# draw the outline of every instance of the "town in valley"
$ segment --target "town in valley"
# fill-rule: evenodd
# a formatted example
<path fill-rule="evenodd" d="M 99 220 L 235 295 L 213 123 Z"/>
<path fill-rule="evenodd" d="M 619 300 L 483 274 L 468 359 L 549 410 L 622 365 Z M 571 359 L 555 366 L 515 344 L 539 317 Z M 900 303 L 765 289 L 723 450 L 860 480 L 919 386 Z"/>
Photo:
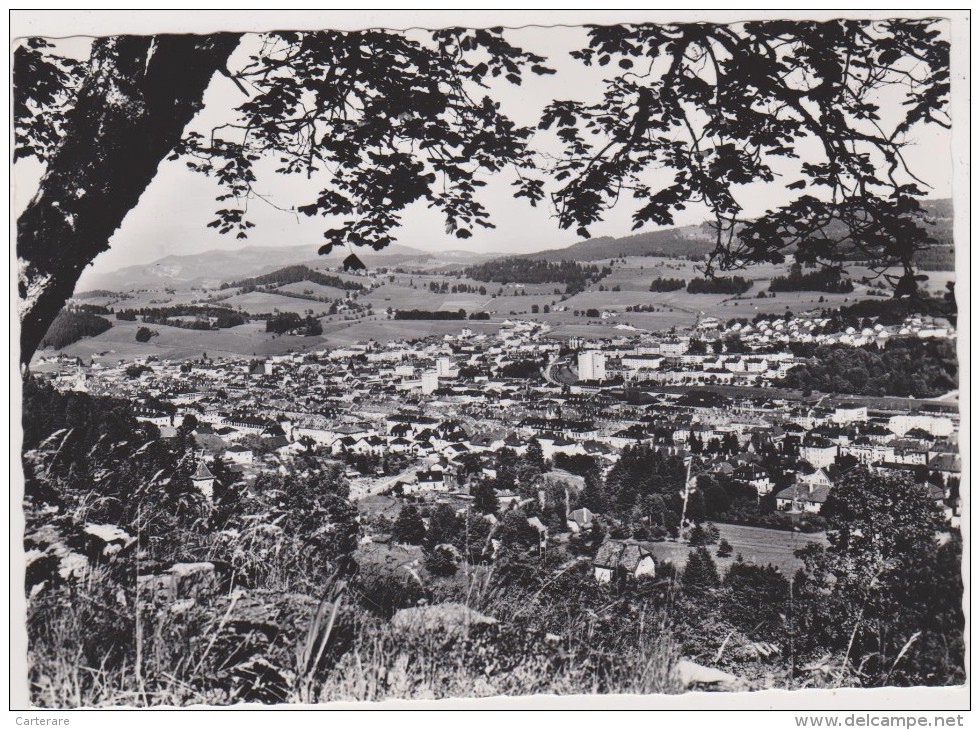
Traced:
<path fill-rule="evenodd" d="M 89 356 L 42 351 L 34 371 L 57 388 L 128 399 L 138 420 L 156 425 L 165 440 L 184 430 L 194 436 L 198 457 L 193 483 L 210 500 L 216 459 L 233 478 L 247 484 L 263 473 L 287 473 L 310 458 L 341 465 L 363 518 L 365 545 L 386 544 L 402 504 L 448 505 L 461 514 L 471 511 L 479 489 L 492 494 L 486 519 L 495 524 L 504 512 L 534 503 L 536 513 L 524 518 L 538 534 L 540 550 L 554 549 L 605 521 L 604 548 L 592 559 L 596 580 L 606 580 L 620 565 L 619 553 L 632 546 L 629 570 L 654 574 L 660 562 L 683 563 L 692 547 L 684 540 L 693 524 L 707 519 L 733 548 L 722 562 L 740 558 L 774 563 L 790 575 L 801 563 L 792 553 L 809 536 L 822 540 L 820 510 L 841 474 L 856 465 L 913 478 L 928 486 L 952 527 L 960 525 L 958 411 L 955 390 L 932 397 L 822 391 L 790 376 L 814 359 L 817 347 L 878 352 L 898 343 L 955 345 L 956 330 L 947 319 L 918 315 L 903 317 L 843 316 L 820 300 L 808 311 L 774 311 L 726 320 L 673 303 L 635 305 L 639 318 L 661 309 L 676 323 L 658 332 L 627 324 L 634 307 L 622 304 L 571 312 L 576 300 L 549 285 L 477 283 L 456 272 L 440 274 L 399 267 L 328 273 L 303 268 L 311 280 L 327 275 L 353 285 L 334 300 L 311 296 L 312 281 L 283 285 L 268 273 L 265 286 L 221 284 L 216 293 L 236 296 L 227 304 L 212 296 L 207 305 L 246 319 L 287 320 L 286 352 L 253 356 L 222 354 L 215 312 L 165 319 L 152 313 L 177 295 L 169 288 L 138 317 L 129 314 L 133 295 L 98 292 L 74 300 L 79 312 L 121 311 L 110 333 L 141 323 L 177 334 L 215 334 L 215 348 L 190 355 L 186 347 L 122 358 L 112 346 L 97 352 L 100 337 L 83 340 Z M 681 510 L 643 516 L 638 504 L 613 507 L 589 492 L 585 477 L 602 481 L 627 451 L 650 450 L 682 461 L 686 474 L 677 487 Z M 478 286 L 493 315 L 457 317 L 451 298 L 434 314 L 412 307 L 409 319 L 381 304 L 400 288 L 405 303 L 448 291 L 470 306 Z M 685 260 L 630 257 L 611 261 L 602 282 L 650 271 L 689 269 Z M 317 308 L 344 325 L 345 343 L 330 347 L 304 344 L 304 329 Z M 251 296 L 301 305 L 301 314 L 242 315 L 233 302 Z M 434 334 L 398 337 L 419 323 L 418 317 L 441 325 Z M 747 295 L 714 299 L 750 307 L 761 299 Z M 514 464 L 531 453 L 538 468 L 518 472 Z M 645 296 L 616 287 L 620 303 Z M 595 282 L 576 296 L 582 299 L 607 288 Z M 386 328 L 381 342 L 370 336 L 380 324 Z"/>

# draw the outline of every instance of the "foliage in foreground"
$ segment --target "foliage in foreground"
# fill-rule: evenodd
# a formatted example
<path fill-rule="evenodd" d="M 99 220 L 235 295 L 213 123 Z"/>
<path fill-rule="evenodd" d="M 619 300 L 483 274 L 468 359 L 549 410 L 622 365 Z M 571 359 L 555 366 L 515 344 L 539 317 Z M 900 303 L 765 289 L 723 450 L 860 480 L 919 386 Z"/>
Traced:
<path fill-rule="evenodd" d="M 33 701 L 42 706 L 145 705 L 311 702 L 345 699 L 430 698 L 539 693 L 679 692 L 672 668 L 680 656 L 734 673 L 750 688 L 951 684 L 964 681 L 959 536 L 938 542 L 942 515 L 923 487 L 855 468 L 827 501 L 828 548 L 812 544 L 799 553 L 806 567 L 790 580 L 774 568 L 735 560 L 720 573 L 710 549 L 695 547 L 682 571 L 662 562 L 654 578 L 635 579 L 621 570 L 608 585 L 596 582 L 585 542 L 577 555 L 554 543 L 542 550 L 526 518 L 538 510 L 536 500 L 499 515 L 498 548 L 489 550 L 490 523 L 477 512 L 461 517 L 445 504 L 432 508 L 424 525 L 414 506 L 405 506 L 394 531 L 421 560 L 378 564 L 359 548 L 362 526 L 340 472 L 300 458 L 292 474 L 263 476 L 246 490 L 219 461 L 210 466 L 223 484 L 206 510 L 190 482 L 194 439 L 186 432 L 164 441 L 155 427 L 134 421 L 125 404 L 74 393 L 62 394 L 29 381 L 25 390 L 25 443 L 29 665 Z M 214 589 L 182 600 L 163 599 L 138 588 L 137 577 L 157 573 L 175 562 L 206 561 L 218 566 Z M 633 453 L 623 464 L 611 502 L 634 505 L 645 495 L 629 492 L 629 471 L 646 462 Z M 436 628 L 407 628 L 398 611 L 413 608 L 444 614 Z M 89 539 L 92 524 L 133 536 L 108 552 Z M 675 485 L 674 464 L 663 461 L 664 474 L 643 487 L 655 496 Z M 474 619 L 463 624 L 449 620 L 461 610 Z"/>

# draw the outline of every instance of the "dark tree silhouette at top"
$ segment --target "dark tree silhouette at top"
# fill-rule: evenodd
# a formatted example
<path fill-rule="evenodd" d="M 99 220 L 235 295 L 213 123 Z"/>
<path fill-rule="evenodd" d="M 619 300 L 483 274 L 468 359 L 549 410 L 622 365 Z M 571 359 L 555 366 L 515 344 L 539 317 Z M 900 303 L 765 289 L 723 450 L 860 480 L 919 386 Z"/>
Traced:
<path fill-rule="evenodd" d="M 716 246 L 707 270 L 738 268 L 749 262 L 783 262 L 791 250 L 799 262 L 835 266 L 843 259 L 859 256 L 881 270 L 897 265 L 904 273 L 890 277 L 898 295 L 914 293 L 918 285 L 912 257 L 930 242 L 919 201 L 928 187 L 908 165 L 904 152 L 918 124 L 936 124 L 949 129 L 949 43 L 943 40 L 938 19 L 843 20 L 828 21 L 767 21 L 722 25 L 706 23 L 594 27 L 588 48 L 572 54 L 588 65 L 617 65 L 627 72 L 609 79 L 602 100 L 594 104 L 557 100 L 547 108 L 540 126 L 556 129 L 567 150 L 552 172 L 565 185 L 553 194 L 561 228 L 575 228 L 582 235 L 629 192 L 640 204 L 633 214 L 634 226 L 673 224 L 673 213 L 697 201 L 706 205 L 714 220 Z M 821 152 L 801 159 L 787 189 L 801 191 L 795 199 L 755 220 L 745 220 L 737 186 L 753 182 L 777 182 L 773 162 L 799 159 L 808 140 Z M 668 170 L 666 186 L 651 188 L 649 170 Z M 885 89 L 902 97 L 883 112 L 882 95 Z"/>
<path fill-rule="evenodd" d="M 14 60 L 15 156 L 35 156 L 47 166 L 37 194 L 18 220 L 17 245 L 22 332 L 20 357 L 25 365 L 86 266 L 102 251 L 168 155 L 213 178 L 224 188 L 212 228 L 244 238 L 253 225 L 247 214 L 260 160 L 278 160 L 276 174 L 330 180 L 298 213 L 340 220 L 324 232 L 323 254 L 338 245 L 386 247 L 406 207 L 421 200 L 443 215 L 447 231 L 464 240 L 492 222 L 477 195 L 487 176 L 514 168 L 514 194 L 535 204 L 546 197 L 544 181 L 527 172 L 538 162 L 528 144 L 533 132 L 510 121 L 486 92 L 493 78 L 520 85 L 523 73 L 550 73 L 545 59 L 508 44 L 501 29 L 453 29 L 413 34 L 385 31 L 135 36 L 96 39 L 86 65 L 57 57 L 37 38 L 17 47 Z M 833 266 L 858 256 L 878 267 L 899 266 L 903 273 L 890 279 L 898 296 L 917 291 L 913 256 L 931 242 L 922 223 L 925 186 L 907 163 L 902 150 L 924 123 L 948 127 L 949 49 L 938 19 L 607 26 L 591 28 L 589 47 L 572 55 L 586 64 L 617 65 L 599 104 L 557 100 L 547 106 L 539 126 L 555 129 L 566 153 L 545 173 L 562 185 L 552 196 L 560 225 L 584 235 L 626 191 L 641 204 L 633 216 L 636 225 L 670 225 L 674 211 L 696 201 L 708 205 L 718 237 L 707 274 L 757 261 L 782 262 L 791 251 L 799 262 Z M 745 220 L 737 196 L 740 184 L 776 181 L 773 159 L 796 160 L 803 155 L 789 202 L 756 220 Z M 215 73 L 229 77 L 246 97 L 229 121 L 204 134 L 188 128 Z M 229 68 L 232 52 L 245 37 L 250 45 L 243 65 Z M 656 190 L 646 173 L 651 167 L 668 170 L 668 183 Z M 896 99 L 882 112 L 883 92 Z"/>
<path fill-rule="evenodd" d="M 246 218 L 247 200 L 255 196 L 253 165 L 268 155 L 280 161 L 279 174 L 329 179 L 331 185 L 298 211 L 306 215 L 345 216 L 341 226 L 326 231 L 322 254 L 338 243 L 382 248 L 389 244 L 401 210 L 420 199 L 444 213 L 447 229 L 461 239 L 470 237 L 474 226 L 493 227 L 475 195 L 483 174 L 498 173 L 505 165 L 530 166 L 526 142 L 532 132 L 509 121 L 489 97 L 473 97 L 494 77 L 519 85 L 523 72 L 550 73 L 542 58 L 522 51 L 503 40 L 500 30 L 449 29 L 433 32 L 423 41 L 388 31 L 272 33 L 248 36 L 257 46 L 242 68 L 229 69 L 227 63 L 244 36 L 237 34 L 110 37 L 94 41 L 87 67 L 53 56 L 43 41 L 31 40 L 15 52 L 15 117 L 18 156 L 35 156 L 47 165 L 39 192 L 18 220 L 19 289 L 22 302 L 21 361 L 27 364 L 50 323 L 71 294 L 83 269 L 110 246 L 108 242 L 168 156 L 186 159 L 192 169 L 215 178 L 225 189 L 212 228 L 244 238 L 253 224 Z M 231 77 L 247 97 L 233 120 L 205 135 L 184 129 L 201 107 L 204 91 L 217 71 Z M 524 194 L 541 197 L 533 185 Z M 348 269 L 360 260 L 348 256 Z"/>

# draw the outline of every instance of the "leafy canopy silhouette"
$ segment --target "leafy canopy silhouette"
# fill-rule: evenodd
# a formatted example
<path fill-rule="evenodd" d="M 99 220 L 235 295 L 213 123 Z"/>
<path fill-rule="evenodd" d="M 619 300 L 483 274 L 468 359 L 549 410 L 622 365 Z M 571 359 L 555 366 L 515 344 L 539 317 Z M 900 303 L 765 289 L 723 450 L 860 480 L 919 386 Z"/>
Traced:
<path fill-rule="evenodd" d="M 924 125 L 949 126 L 949 47 L 938 19 L 901 19 L 590 26 L 587 47 L 571 54 L 584 64 L 615 67 L 599 103 L 555 100 L 546 107 L 538 128 L 556 133 L 563 152 L 546 163 L 534 148 L 535 130 L 514 123 L 491 96 L 495 83 L 521 84 L 526 74 L 551 74 L 547 59 L 510 44 L 502 28 L 427 31 L 275 32 L 258 35 L 112 37 L 95 39 L 87 64 L 61 57 L 42 39 L 30 39 L 14 51 L 15 160 L 32 156 L 46 165 L 40 189 L 18 221 L 23 359 L 26 363 L 85 268 L 102 251 L 166 158 L 178 158 L 222 185 L 212 226 L 222 233 L 248 237 L 250 201 L 263 198 L 254 185 L 270 159 L 276 175 L 327 182 L 297 212 L 325 219 L 323 254 L 340 245 L 381 249 L 393 242 L 404 209 L 421 201 L 443 215 L 447 232 L 464 239 L 493 224 L 478 194 L 490 175 L 513 173 L 514 195 L 536 204 L 550 197 L 559 226 L 585 235 L 614 206 L 632 200 L 634 226 L 670 225 L 676 212 L 695 202 L 708 206 L 717 242 L 705 273 L 794 256 L 800 262 L 835 267 L 855 258 L 902 272 L 889 278 L 897 295 L 913 294 L 921 277 L 912 266 L 915 252 L 931 244 L 920 201 L 928 189 L 904 155 L 914 133 Z M 246 97 L 229 120 L 206 134 L 187 130 L 215 74 L 228 76 Z M 748 220 L 738 199 L 742 185 L 775 182 L 787 160 L 799 176 L 787 184 L 792 199 L 755 220 Z"/>

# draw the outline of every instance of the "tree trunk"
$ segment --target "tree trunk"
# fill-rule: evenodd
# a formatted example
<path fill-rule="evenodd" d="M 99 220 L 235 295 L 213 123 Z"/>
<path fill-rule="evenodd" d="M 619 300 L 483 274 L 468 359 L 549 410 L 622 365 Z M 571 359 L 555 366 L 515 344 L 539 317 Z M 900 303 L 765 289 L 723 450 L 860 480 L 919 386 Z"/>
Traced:
<path fill-rule="evenodd" d="M 66 123 L 64 138 L 49 160 L 37 194 L 19 218 L 17 228 L 21 330 L 21 363 L 27 365 L 51 323 L 71 295 L 84 268 L 109 247 L 109 240 L 157 173 L 158 166 L 181 138 L 184 128 L 202 106 L 204 93 L 215 72 L 224 66 L 241 37 L 236 34 L 203 35 L 120 36 L 94 42 L 90 67 Z"/>

